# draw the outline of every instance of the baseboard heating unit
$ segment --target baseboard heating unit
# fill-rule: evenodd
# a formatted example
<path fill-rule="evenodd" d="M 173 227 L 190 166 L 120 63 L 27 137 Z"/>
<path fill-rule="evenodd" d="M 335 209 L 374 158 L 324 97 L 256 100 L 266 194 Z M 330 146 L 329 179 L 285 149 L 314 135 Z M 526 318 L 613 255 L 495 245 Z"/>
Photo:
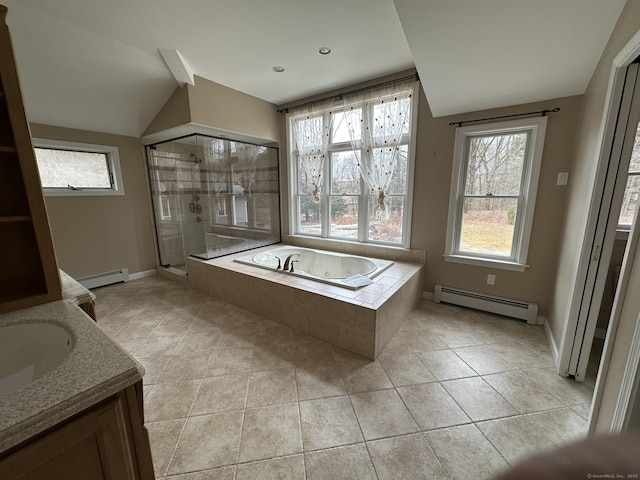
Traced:
<path fill-rule="evenodd" d="M 538 303 L 525 302 L 483 294 L 471 292 L 441 285 L 435 285 L 434 290 L 434 302 L 439 303 L 447 303 L 466 307 L 524 320 L 529 324 L 537 324 Z"/>
<path fill-rule="evenodd" d="M 86 288 L 91 289 L 116 283 L 129 281 L 129 276 L 127 267 L 122 269 L 113 271 L 79 278 L 76 280 Z"/>

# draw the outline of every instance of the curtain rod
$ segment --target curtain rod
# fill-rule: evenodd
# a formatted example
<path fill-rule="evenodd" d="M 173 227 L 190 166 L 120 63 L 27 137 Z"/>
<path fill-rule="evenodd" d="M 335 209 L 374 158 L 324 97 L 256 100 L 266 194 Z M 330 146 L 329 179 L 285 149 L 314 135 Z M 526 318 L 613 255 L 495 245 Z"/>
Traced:
<path fill-rule="evenodd" d="M 515 117 L 530 115 L 540 114 L 542 116 L 546 116 L 547 113 L 555 113 L 561 110 L 557 107 L 550 110 L 545 110 L 515 114 L 500 116 L 483 118 L 479 119 L 463 121 L 454 122 L 450 122 L 448 126 L 456 126 L 460 127 L 464 124 L 484 121 Z"/>
<path fill-rule="evenodd" d="M 419 81 L 419 77 L 417 73 L 411 75 L 379 83 L 374 85 L 336 94 L 334 95 L 311 101 L 287 107 L 281 108 L 276 111 L 279 113 L 289 113 L 290 109 L 294 109 L 308 106 L 326 101 L 331 99 L 336 100 L 340 100 L 346 95 L 364 92 L 375 88 L 392 84 L 411 79 L 415 79 L 415 81 Z"/>

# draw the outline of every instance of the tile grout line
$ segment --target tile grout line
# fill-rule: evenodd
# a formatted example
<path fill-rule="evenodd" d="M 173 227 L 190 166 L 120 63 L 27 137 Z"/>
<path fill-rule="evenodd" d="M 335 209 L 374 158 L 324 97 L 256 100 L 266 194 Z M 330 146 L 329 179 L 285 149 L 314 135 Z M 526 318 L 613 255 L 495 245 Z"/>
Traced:
<path fill-rule="evenodd" d="M 308 477 L 306 465 L 304 438 L 302 427 L 302 416 L 300 406 L 299 386 L 298 384 L 297 367 L 295 359 L 295 354 L 294 352 L 293 366 L 294 380 L 296 391 L 296 403 L 298 414 L 298 425 L 300 437 L 303 472 L 305 480 L 307 480 Z"/>

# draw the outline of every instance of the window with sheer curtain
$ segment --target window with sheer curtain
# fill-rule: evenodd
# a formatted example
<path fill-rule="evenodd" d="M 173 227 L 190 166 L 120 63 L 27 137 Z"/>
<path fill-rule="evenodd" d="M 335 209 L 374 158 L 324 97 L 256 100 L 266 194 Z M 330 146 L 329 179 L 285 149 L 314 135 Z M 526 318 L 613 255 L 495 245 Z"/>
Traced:
<path fill-rule="evenodd" d="M 293 233 L 341 240 L 394 245 L 408 247 L 413 171 L 413 108 L 415 80 L 407 80 L 352 94 L 344 94 L 339 101 L 329 101 L 289 112 L 288 122 L 291 148 L 291 164 L 290 189 L 293 194 L 291 205 Z"/>

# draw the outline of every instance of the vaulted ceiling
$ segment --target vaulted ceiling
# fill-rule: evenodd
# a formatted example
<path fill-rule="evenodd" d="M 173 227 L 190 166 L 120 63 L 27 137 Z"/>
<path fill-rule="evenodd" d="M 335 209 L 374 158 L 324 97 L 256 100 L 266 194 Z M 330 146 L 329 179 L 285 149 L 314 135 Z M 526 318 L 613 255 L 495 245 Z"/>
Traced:
<path fill-rule="evenodd" d="M 10 27 L 28 116 L 31 122 L 139 137 L 178 85 L 158 49 L 176 49 L 192 73 L 265 100 L 280 104 L 416 66 L 434 117 L 585 93 L 584 92 L 626 0 L 269 0 L 191 0 L 185 3 L 172 0 L 3 0 L 9 10 L 7 22 Z M 330 47 L 330 55 L 319 55 L 320 47 Z M 278 65 L 286 69 L 279 74 L 271 68 Z"/>

